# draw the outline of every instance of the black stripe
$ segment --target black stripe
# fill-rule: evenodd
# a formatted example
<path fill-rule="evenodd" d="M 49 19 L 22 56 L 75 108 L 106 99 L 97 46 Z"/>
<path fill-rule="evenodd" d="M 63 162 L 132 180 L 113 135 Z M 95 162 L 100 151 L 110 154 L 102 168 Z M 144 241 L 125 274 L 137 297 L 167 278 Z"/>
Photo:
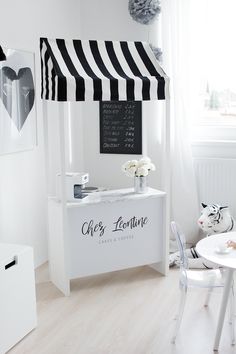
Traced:
<path fill-rule="evenodd" d="M 204 263 L 202 263 L 206 269 L 211 269 L 213 268 L 209 267 Z"/>
<path fill-rule="evenodd" d="M 143 46 L 143 43 L 141 42 L 134 42 L 136 48 L 141 58 L 145 65 L 151 76 L 156 76 L 154 77 L 162 78 L 161 76 L 156 69 L 152 62 Z"/>
<path fill-rule="evenodd" d="M 108 55 L 112 63 L 114 68 L 120 76 L 126 79 L 126 92 L 127 100 L 135 100 L 134 91 L 134 79 L 133 79 L 126 75 L 121 66 L 115 52 L 112 41 L 106 41 L 105 44 Z"/>
<path fill-rule="evenodd" d="M 221 214 L 222 213 L 218 212 L 218 217 L 216 221 L 219 225 L 220 222 Z"/>
<path fill-rule="evenodd" d="M 54 100 L 55 100 L 55 75 L 56 77 L 54 68 L 52 68 L 51 73 L 52 88 L 52 95 L 51 99 Z"/>
<path fill-rule="evenodd" d="M 195 258 L 195 253 L 193 251 L 193 247 L 191 247 L 190 250 L 193 258 Z"/>
<path fill-rule="evenodd" d="M 165 82 L 164 77 L 161 76 L 156 69 L 149 57 L 146 51 L 143 46 L 143 43 L 141 42 L 135 42 L 135 45 L 138 52 L 142 60 L 145 65 L 151 76 L 155 76 L 158 82 L 158 99 L 165 99 Z"/>
<path fill-rule="evenodd" d="M 48 66 L 49 54 L 47 50 L 45 53 L 44 59 L 45 67 L 45 92 L 46 90 L 45 95 L 45 99 L 48 100 L 49 98 L 49 81 L 48 70 Z"/>
<path fill-rule="evenodd" d="M 65 40 L 63 39 L 56 39 L 56 42 L 63 58 L 68 69 L 71 75 L 75 78 L 76 84 L 76 101 L 84 101 L 85 99 L 85 82 L 83 77 L 79 75 L 69 55 L 65 44 Z"/>
<path fill-rule="evenodd" d="M 195 247 L 192 247 L 193 251 L 195 254 L 195 258 L 199 258 L 199 256 L 197 252 L 196 251 Z"/>
<path fill-rule="evenodd" d="M 84 53 L 82 45 L 81 40 L 73 40 L 73 43 L 76 54 L 81 64 L 88 75 L 89 76 L 93 79 L 93 85 L 94 89 L 93 100 L 96 101 L 102 100 L 102 80 L 98 77 L 96 75 L 91 68 L 88 62 Z"/>
<path fill-rule="evenodd" d="M 47 38 L 41 38 L 40 40 L 45 42 L 46 46 L 47 46 L 47 50 L 49 53 L 51 57 L 55 71 L 55 74 L 58 78 L 57 98 L 57 101 L 67 101 L 67 82 L 66 78 L 63 74 L 57 61 L 54 55 L 50 45 Z"/>
<path fill-rule="evenodd" d="M 137 66 L 132 56 L 128 47 L 128 44 L 129 43 L 121 41 L 123 42 L 120 42 L 121 48 L 125 58 L 130 68 L 134 75 L 139 77 L 141 78 L 143 83 L 142 90 L 142 96 L 143 100 L 150 100 L 150 81 L 147 77 L 143 76 L 142 75 Z"/>
<path fill-rule="evenodd" d="M 115 101 L 119 100 L 118 85 L 118 79 L 114 78 L 109 72 L 105 66 L 99 51 L 97 41 L 91 40 L 89 42 L 91 50 L 92 53 L 95 61 L 103 75 L 110 79 L 110 86 L 111 94 L 110 99 Z"/>
<path fill-rule="evenodd" d="M 229 231 L 231 231 L 233 229 L 234 225 L 234 221 L 232 217 L 231 218 L 232 225 Z"/>

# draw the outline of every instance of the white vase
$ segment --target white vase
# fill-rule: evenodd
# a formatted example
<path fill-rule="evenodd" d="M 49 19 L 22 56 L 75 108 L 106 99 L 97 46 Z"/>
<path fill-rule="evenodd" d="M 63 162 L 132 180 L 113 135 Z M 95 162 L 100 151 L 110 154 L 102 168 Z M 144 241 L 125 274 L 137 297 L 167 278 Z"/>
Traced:
<path fill-rule="evenodd" d="M 137 193 L 146 193 L 148 188 L 147 185 L 147 176 L 144 176 L 140 177 L 134 177 L 134 192 Z"/>

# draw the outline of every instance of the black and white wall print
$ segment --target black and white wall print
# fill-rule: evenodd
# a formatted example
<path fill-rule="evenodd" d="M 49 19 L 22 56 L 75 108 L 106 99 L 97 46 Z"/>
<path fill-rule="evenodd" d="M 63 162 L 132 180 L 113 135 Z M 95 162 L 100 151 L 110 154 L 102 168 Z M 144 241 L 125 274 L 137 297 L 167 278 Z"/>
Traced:
<path fill-rule="evenodd" d="M 35 96 L 34 60 L 34 54 L 28 52 L 4 48 L 4 52 L 6 53 L 7 60 L 0 63 L 0 154 L 10 153 L 32 149 L 36 144 L 37 137 L 36 134 L 36 119 Z"/>

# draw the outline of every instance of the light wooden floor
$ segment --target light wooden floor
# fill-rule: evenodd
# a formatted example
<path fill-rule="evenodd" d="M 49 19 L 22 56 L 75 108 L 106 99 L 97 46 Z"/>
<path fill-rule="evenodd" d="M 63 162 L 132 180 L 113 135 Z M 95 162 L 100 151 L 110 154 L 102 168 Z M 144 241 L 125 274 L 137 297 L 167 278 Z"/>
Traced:
<path fill-rule="evenodd" d="M 213 353 L 212 349 L 218 311 L 221 295 L 220 291 L 214 294 L 208 309 L 203 307 L 205 296 L 205 290 L 197 290 L 189 292 L 180 334 L 175 345 L 170 343 L 174 324 L 173 318 L 177 308 L 179 296 L 178 283 L 178 269 L 172 269 L 168 277 L 163 277 L 149 267 L 143 267 L 72 281 L 71 287 L 72 291 L 70 297 L 66 298 L 48 281 L 47 265 L 43 265 L 36 271 L 37 290 L 38 327 L 27 336 L 8 353 L 13 354 L 191 354 L 204 354 Z M 225 354 L 236 353 L 236 347 L 230 346 L 230 337 L 229 326 L 226 321 L 219 352 Z"/>

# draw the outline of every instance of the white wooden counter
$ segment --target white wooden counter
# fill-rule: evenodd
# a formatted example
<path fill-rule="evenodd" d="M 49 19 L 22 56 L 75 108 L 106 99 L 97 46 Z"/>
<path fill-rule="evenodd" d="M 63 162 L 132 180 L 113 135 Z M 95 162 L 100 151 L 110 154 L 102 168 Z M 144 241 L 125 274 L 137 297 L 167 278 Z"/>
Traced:
<path fill-rule="evenodd" d="M 66 207 L 66 229 L 62 224 L 62 211 L 61 202 L 53 198 L 49 198 L 49 255 L 51 280 L 64 294 L 68 295 L 70 291 L 69 281 L 71 279 L 143 265 L 151 265 L 165 275 L 168 269 L 165 211 L 165 193 L 151 188 L 144 194 L 135 194 L 132 189 L 126 189 L 101 192 L 96 192 L 77 202 L 67 202 Z"/>

